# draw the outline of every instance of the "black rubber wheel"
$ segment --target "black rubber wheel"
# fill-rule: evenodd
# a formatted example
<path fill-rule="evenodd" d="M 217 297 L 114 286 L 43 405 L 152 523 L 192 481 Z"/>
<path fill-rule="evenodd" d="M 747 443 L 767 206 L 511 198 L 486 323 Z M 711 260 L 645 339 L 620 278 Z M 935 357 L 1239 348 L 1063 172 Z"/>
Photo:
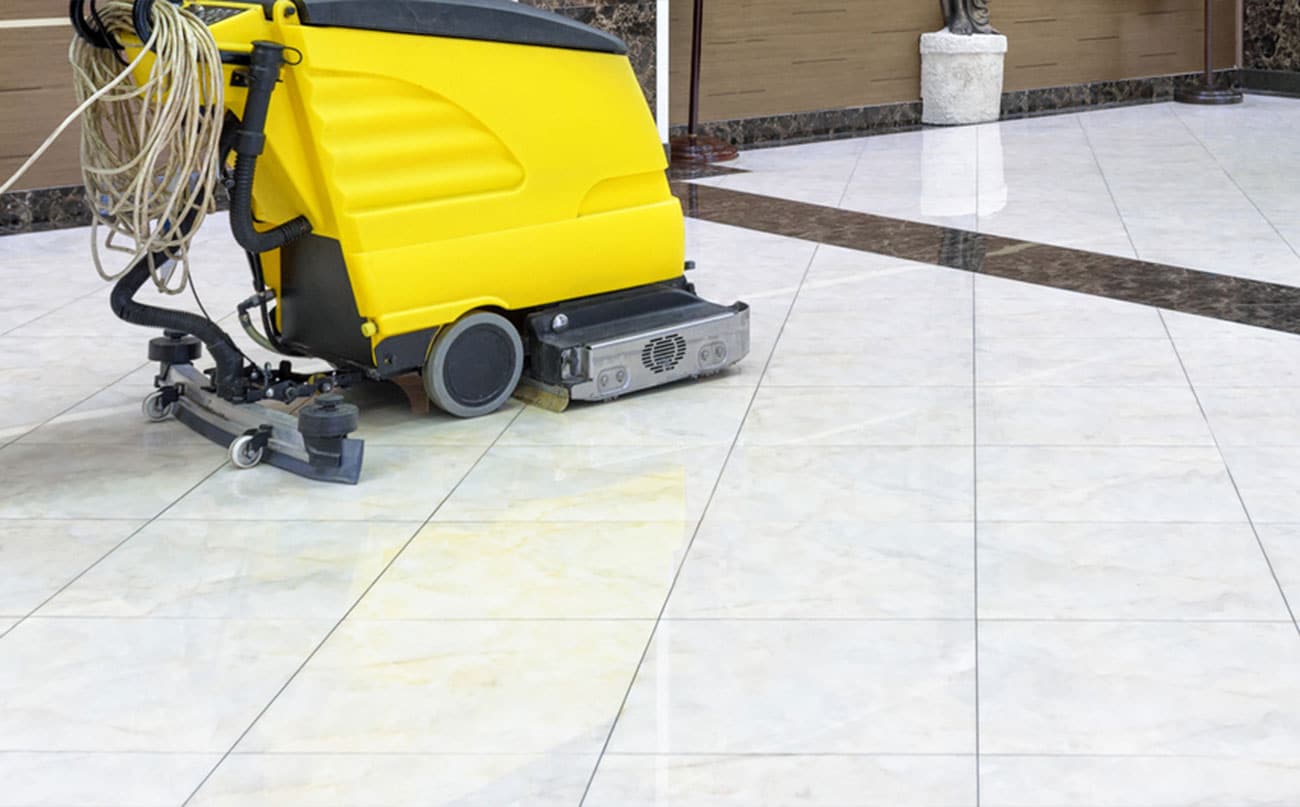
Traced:
<path fill-rule="evenodd" d="M 359 409 L 355 405 L 346 402 L 340 394 L 320 395 L 313 403 L 303 408 L 298 417 L 299 432 L 306 438 L 343 438 L 357 430 L 359 423 Z"/>
<path fill-rule="evenodd" d="M 496 411 L 508 401 L 520 380 L 524 357 L 523 344 L 517 329 L 505 318 L 492 312 L 473 312 L 441 331 L 435 339 L 424 368 L 424 386 L 431 401 L 441 409 L 455 417 L 470 418 L 486 415 Z"/>
<path fill-rule="evenodd" d="M 149 360 L 170 365 L 182 365 L 191 364 L 202 356 L 202 343 L 196 337 L 180 334 L 169 334 L 169 335 L 152 339 L 149 344 Z"/>

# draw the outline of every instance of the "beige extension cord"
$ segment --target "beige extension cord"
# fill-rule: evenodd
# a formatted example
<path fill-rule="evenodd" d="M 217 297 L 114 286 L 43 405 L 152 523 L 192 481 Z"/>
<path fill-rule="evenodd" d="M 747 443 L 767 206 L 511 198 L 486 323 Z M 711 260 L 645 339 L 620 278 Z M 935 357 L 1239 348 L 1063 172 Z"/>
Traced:
<path fill-rule="evenodd" d="M 215 190 L 219 175 L 219 144 L 224 111 L 221 54 L 208 28 L 198 18 L 169 2 L 156 2 L 152 8 L 153 31 L 144 50 L 124 69 L 116 51 L 96 47 L 75 35 L 69 53 L 79 105 L 1 188 L 0 194 L 9 191 L 71 125 L 82 119 L 81 163 L 87 199 L 93 215 L 92 252 L 98 273 L 106 280 L 116 280 L 143 258 L 164 251 L 177 258 L 149 269 L 160 292 L 176 295 L 189 286 L 189 249 L 191 240 L 215 205 Z M 130 0 L 110 0 L 99 7 L 99 16 L 107 30 L 121 41 L 134 37 Z M 109 229 L 103 248 L 130 255 L 125 267 L 113 273 L 104 269 L 99 228 Z M 155 59 L 148 81 L 137 85 L 132 75 L 153 50 Z M 193 212 L 193 222 L 184 233 L 174 226 Z"/>

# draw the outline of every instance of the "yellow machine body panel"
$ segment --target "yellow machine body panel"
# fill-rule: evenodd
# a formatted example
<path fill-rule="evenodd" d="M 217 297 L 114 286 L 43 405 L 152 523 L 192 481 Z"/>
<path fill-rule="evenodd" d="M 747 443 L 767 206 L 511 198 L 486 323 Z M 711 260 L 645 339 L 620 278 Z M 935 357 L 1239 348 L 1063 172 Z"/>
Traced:
<path fill-rule="evenodd" d="M 361 322 L 373 348 L 387 338 L 446 325 L 478 307 L 517 311 L 681 277 L 685 261 L 683 214 L 665 178 L 666 160 L 654 122 L 626 56 L 601 52 L 301 24 L 291 2 L 280 0 L 268 21 L 261 5 L 206 2 L 206 6 L 248 7 L 246 12 L 211 26 L 223 51 L 247 51 L 255 39 L 288 45 L 291 61 L 273 98 L 253 194 L 255 217 L 270 226 L 304 214 L 318 236 L 338 241 Z M 244 98 L 233 66 L 227 67 L 227 107 L 239 116 Z M 267 283 L 279 289 L 280 261 L 267 255 Z"/>

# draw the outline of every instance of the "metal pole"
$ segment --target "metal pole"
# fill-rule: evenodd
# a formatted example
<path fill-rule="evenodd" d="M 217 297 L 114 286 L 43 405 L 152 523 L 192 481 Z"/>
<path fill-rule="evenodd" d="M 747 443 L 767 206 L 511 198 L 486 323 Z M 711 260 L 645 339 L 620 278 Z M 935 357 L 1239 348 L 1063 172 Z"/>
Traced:
<path fill-rule="evenodd" d="M 688 133 L 670 140 L 670 159 L 675 164 L 703 164 L 730 161 L 738 156 L 737 148 L 718 138 L 698 135 L 701 76 L 703 25 L 703 0 L 694 0 L 691 51 Z"/>
<path fill-rule="evenodd" d="M 1175 100 L 1182 103 L 1208 105 L 1239 104 L 1243 99 L 1242 93 L 1231 87 L 1216 90 L 1214 71 L 1214 0 L 1205 0 L 1205 61 L 1203 78 L 1201 86 L 1181 86 L 1175 90 Z"/>
<path fill-rule="evenodd" d="M 1213 12 L 1213 0 L 1205 0 L 1205 85 L 1211 88 L 1214 84 L 1213 69 L 1214 47 Z"/>
<path fill-rule="evenodd" d="M 692 44 L 688 133 L 693 136 L 697 134 L 699 107 L 700 78 L 702 55 L 703 16 L 703 0 L 694 0 Z"/>

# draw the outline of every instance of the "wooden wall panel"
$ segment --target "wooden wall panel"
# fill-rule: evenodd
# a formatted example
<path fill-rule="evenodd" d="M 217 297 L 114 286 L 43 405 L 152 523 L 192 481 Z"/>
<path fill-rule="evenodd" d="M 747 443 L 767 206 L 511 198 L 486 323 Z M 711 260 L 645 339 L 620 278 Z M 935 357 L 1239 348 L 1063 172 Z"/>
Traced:
<path fill-rule="evenodd" d="M 40 28 L 0 29 L 0 182 L 8 178 L 28 157 L 75 106 L 67 53 L 73 30 L 69 26 Z M 19 184 L 20 189 L 76 184 L 81 181 L 79 167 L 79 130 L 74 125 Z"/>
<path fill-rule="evenodd" d="M 701 117 L 707 121 L 917 100 L 919 96 L 919 34 L 942 27 L 938 0 L 901 3 L 894 0 L 710 0 L 706 5 Z M 1014 90 L 1196 71 L 1203 63 L 1203 0 L 992 0 L 994 22 L 1010 39 L 1005 88 Z M 673 124 L 686 122 L 692 0 L 673 0 L 671 18 L 671 92 Z M 1225 68 L 1236 63 L 1236 0 L 1214 0 L 1218 33 L 1216 61 Z"/>
<path fill-rule="evenodd" d="M 65 17 L 68 11 L 68 4 L 64 2 L 54 2 L 54 0 L 4 0 L 0 5 L 0 20 Z"/>

